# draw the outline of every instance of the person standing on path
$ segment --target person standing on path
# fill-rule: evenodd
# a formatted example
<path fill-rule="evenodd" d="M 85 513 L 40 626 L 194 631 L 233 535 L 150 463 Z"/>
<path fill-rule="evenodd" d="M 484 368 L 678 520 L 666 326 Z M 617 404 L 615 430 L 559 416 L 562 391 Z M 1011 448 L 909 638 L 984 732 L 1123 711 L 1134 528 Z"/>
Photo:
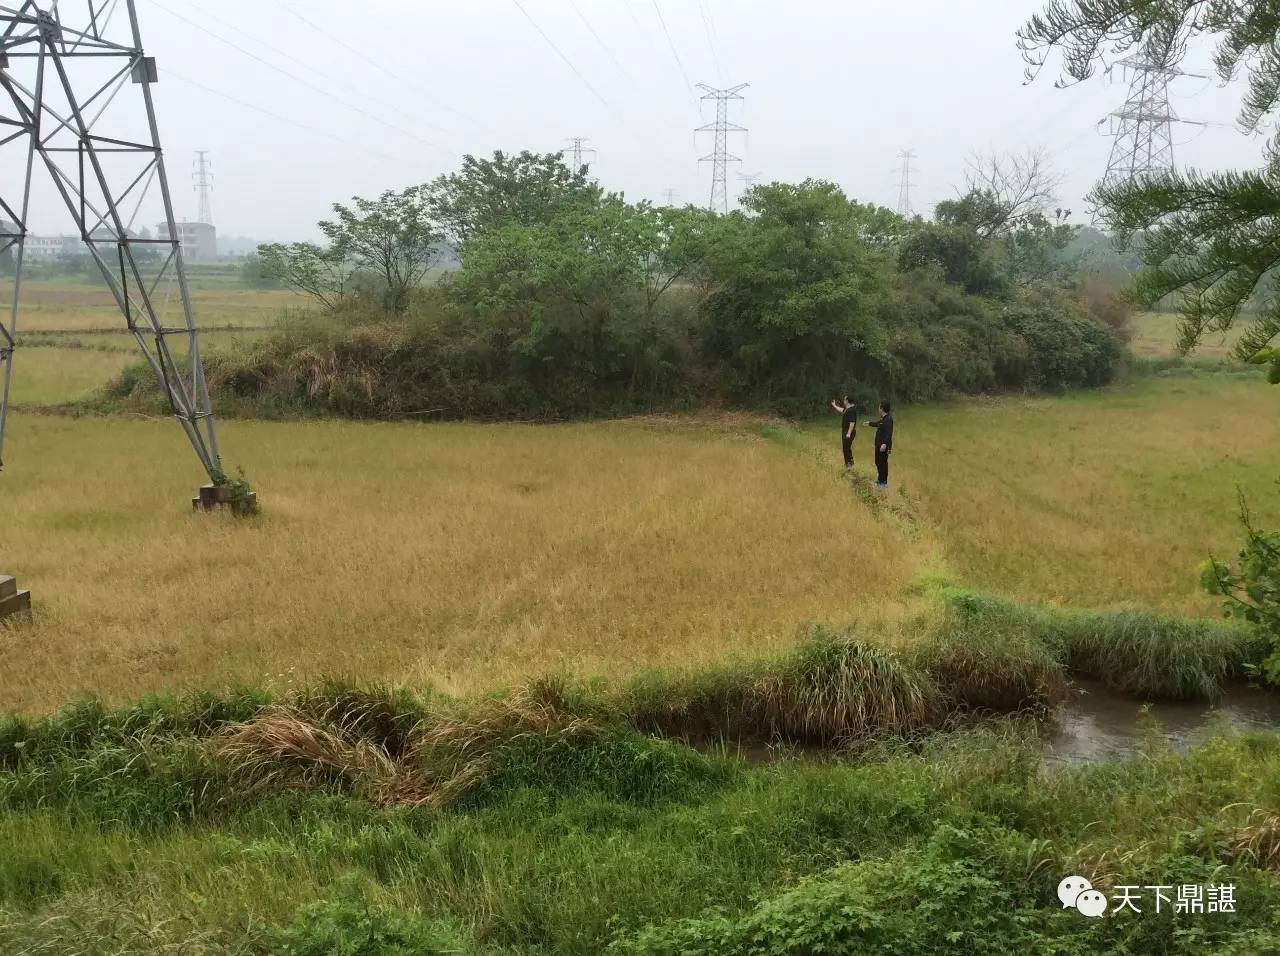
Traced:
<path fill-rule="evenodd" d="M 867 426 L 876 428 L 876 433 L 874 445 L 877 474 L 877 487 L 886 488 L 888 483 L 889 457 L 892 450 L 893 436 L 893 419 L 891 413 L 891 406 L 889 400 L 881 400 L 878 408 L 880 415 L 879 421 L 867 421 Z"/>
<path fill-rule="evenodd" d="M 843 455 L 846 468 L 853 468 L 853 443 L 856 435 L 857 417 L 856 408 L 849 396 L 845 395 L 842 403 L 835 400 L 831 401 L 831 407 L 842 416 L 841 434 Z"/>

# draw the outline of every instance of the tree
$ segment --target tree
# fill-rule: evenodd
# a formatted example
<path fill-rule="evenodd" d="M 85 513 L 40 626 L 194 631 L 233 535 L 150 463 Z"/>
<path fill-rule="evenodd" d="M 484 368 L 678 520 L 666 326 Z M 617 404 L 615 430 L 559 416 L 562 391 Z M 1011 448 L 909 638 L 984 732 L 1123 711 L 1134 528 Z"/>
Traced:
<path fill-rule="evenodd" d="M 1270 684 L 1280 684 L 1280 533 L 1262 531 L 1255 527 L 1242 495 L 1240 504 L 1241 520 L 1246 533 L 1245 543 L 1239 554 L 1239 565 L 1234 568 L 1211 557 L 1202 567 L 1202 583 L 1209 592 L 1224 597 L 1224 614 L 1250 624 L 1265 646 L 1265 654 L 1260 666 L 1261 675 Z"/>
<path fill-rule="evenodd" d="M 592 206 L 604 192 L 581 171 L 569 170 L 560 153 L 538 154 L 525 151 L 512 156 L 497 150 L 490 159 L 464 156 L 460 172 L 440 176 L 425 187 L 424 204 L 446 239 L 457 247 L 459 258 L 464 260 L 468 241 L 487 229 L 510 225 L 546 224 L 567 205 L 581 203 Z"/>
<path fill-rule="evenodd" d="M 352 277 L 352 264 L 345 256 L 331 247 L 326 248 L 310 242 L 296 242 L 291 244 L 267 243 L 258 245 L 261 274 L 265 279 L 281 281 L 292 288 L 313 297 L 328 309 L 335 309 L 348 293 Z"/>
<path fill-rule="evenodd" d="M 1043 216 L 1053 204 L 1060 180 L 1053 171 L 1046 153 L 1041 149 L 1028 149 L 1022 152 L 990 152 L 973 154 L 966 163 L 964 195 L 953 206 L 958 214 L 984 239 L 991 239 L 1015 230 L 1036 216 Z"/>
<path fill-rule="evenodd" d="M 807 180 L 798 185 L 776 183 L 753 187 L 741 198 L 745 213 L 722 217 L 721 232 L 708 249 L 709 263 L 717 281 L 706 305 L 712 323 L 708 345 L 711 360 L 732 369 L 732 388 L 745 394 L 770 397 L 780 395 L 813 402 L 869 372 L 883 359 L 886 338 L 876 310 L 887 290 L 889 258 L 863 240 L 864 208 L 852 203 L 835 184 L 819 180 Z"/>
<path fill-rule="evenodd" d="M 333 208 L 336 218 L 318 223 L 320 229 L 330 241 L 329 255 L 353 263 L 356 269 L 376 275 L 383 286 L 383 305 L 389 312 L 400 313 L 407 307 L 409 293 L 425 276 L 433 262 L 441 235 L 435 228 L 428 210 L 426 187 L 418 186 L 399 192 L 388 190 L 374 200 L 352 197 L 353 207 L 335 203 Z"/>
<path fill-rule="evenodd" d="M 1240 172 L 1173 171 L 1098 187 L 1093 194 L 1103 220 L 1123 243 L 1142 236 L 1144 265 L 1131 291 L 1135 301 L 1148 308 L 1168 296 L 1178 301 L 1182 315 L 1180 348 L 1190 351 L 1206 333 L 1230 330 L 1249 306 L 1257 310 L 1235 347 L 1238 358 L 1270 364 L 1270 381 L 1280 383 L 1280 350 L 1272 346 L 1280 332 L 1280 299 L 1271 280 L 1280 264 L 1280 141 L 1270 140 L 1265 168 Z M 1080 82 L 1090 77 L 1104 56 L 1146 46 L 1164 50 L 1176 61 L 1192 37 L 1205 36 L 1216 38 L 1215 70 L 1224 82 L 1244 72 L 1249 83 L 1237 121 L 1247 132 L 1273 126 L 1280 99 L 1280 0 L 1053 0 L 1017 33 L 1031 79 L 1039 74 L 1054 49 L 1063 52 L 1065 82 Z"/>
<path fill-rule="evenodd" d="M 238 269 L 240 281 L 246 286 L 252 288 L 268 288 L 280 285 L 280 280 L 273 275 L 268 274 L 262 258 L 256 254 L 246 255 L 241 261 Z"/>
<path fill-rule="evenodd" d="M 947 204 L 939 203 L 939 222 L 919 223 L 898 246 L 898 267 L 905 272 L 935 266 L 940 267 L 944 278 L 974 295 L 995 296 L 1005 293 L 1006 285 L 995 264 L 988 245 L 969 224 L 951 220 L 943 207 Z"/>

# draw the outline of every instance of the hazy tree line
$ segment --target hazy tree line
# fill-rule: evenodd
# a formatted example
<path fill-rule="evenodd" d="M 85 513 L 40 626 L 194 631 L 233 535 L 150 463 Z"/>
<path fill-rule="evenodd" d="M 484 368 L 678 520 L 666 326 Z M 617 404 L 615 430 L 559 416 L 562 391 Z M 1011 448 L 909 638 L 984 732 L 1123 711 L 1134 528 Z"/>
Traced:
<path fill-rule="evenodd" d="M 741 210 L 728 215 L 625 201 L 552 154 L 497 155 L 465 159 L 459 170 L 418 187 L 334 206 L 334 217 L 319 224 L 326 243 L 263 244 L 256 269 L 315 298 L 323 315 L 295 323 L 251 354 L 215 361 L 211 374 L 227 404 L 306 406 L 354 416 L 390 417 L 432 409 L 451 416 L 554 418 L 716 402 L 807 414 L 844 387 L 906 399 L 1010 389 L 1040 390 L 1103 384 L 1112 378 L 1122 353 L 1118 331 L 1090 312 L 1065 249 L 1075 235 L 1062 210 L 1049 210 L 1051 182 L 1039 156 L 977 159 L 965 192 L 926 222 L 851 200 L 835 185 L 823 181 L 755 186 L 742 197 Z M 446 257 L 457 266 L 436 277 L 433 267 Z"/>

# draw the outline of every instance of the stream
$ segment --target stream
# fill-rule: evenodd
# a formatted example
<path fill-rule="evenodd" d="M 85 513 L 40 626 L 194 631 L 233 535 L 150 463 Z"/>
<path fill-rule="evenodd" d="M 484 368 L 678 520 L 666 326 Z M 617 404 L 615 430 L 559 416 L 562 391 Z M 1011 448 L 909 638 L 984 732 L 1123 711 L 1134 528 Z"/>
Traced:
<path fill-rule="evenodd" d="M 1107 689 L 1099 681 L 1076 681 L 1082 694 L 1060 710 L 1055 727 L 1047 733 L 1045 757 L 1047 763 L 1078 763 L 1131 754 L 1142 748 L 1147 732 L 1141 713 L 1143 702 Z M 1211 734 L 1216 723 L 1222 720 L 1239 729 L 1280 729 L 1280 694 L 1237 683 L 1228 687 L 1222 699 L 1216 704 L 1162 701 L 1149 703 L 1150 715 L 1158 726 L 1159 736 L 1173 746 L 1183 748 Z"/>

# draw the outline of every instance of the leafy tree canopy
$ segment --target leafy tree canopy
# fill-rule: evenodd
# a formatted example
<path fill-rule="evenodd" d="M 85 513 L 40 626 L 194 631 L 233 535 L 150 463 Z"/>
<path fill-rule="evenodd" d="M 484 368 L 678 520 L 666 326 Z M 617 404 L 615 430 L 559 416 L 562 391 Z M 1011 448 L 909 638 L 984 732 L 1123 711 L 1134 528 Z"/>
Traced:
<path fill-rule="evenodd" d="M 460 171 L 438 177 L 425 187 L 425 202 L 430 216 L 451 243 L 458 247 L 459 257 L 465 259 L 467 242 L 486 229 L 517 225 L 547 224 L 567 205 L 583 202 L 589 205 L 599 200 L 603 190 L 581 170 L 570 170 L 559 153 L 538 154 L 526 151 L 511 155 L 498 151 L 490 158 L 464 157 Z"/>
<path fill-rule="evenodd" d="M 1273 345 L 1280 334 L 1280 299 L 1272 279 L 1280 263 L 1280 145 L 1274 137 L 1268 144 L 1268 163 L 1260 170 L 1211 172 L 1175 171 L 1100 186 L 1093 195 L 1104 221 L 1124 243 L 1141 235 L 1145 265 L 1134 286 L 1133 297 L 1147 307 L 1168 296 L 1179 302 L 1183 318 L 1180 345 L 1188 351 L 1208 332 L 1227 331 L 1251 305 L 1255 310 L 1235 350 L 1241 359 L 1270 364 L 1270 381 L 1280 383 L 1280 350 Z M 1107 57 L 1138 49 L 1177 61 L 1191 40 L 1203 36 L 1216 40 L 1215 70 L 1224 81 L 1243 74 L 1248 84 L 1237 121 L 1247 132 L 1273 128 L 1280 97 L 1280 0 L 1053 0 L 1018 32 L 1030 79 L 1040 73 L 1053 49 L 1063 52 L 1064 83 L 1086 80 Z"/>

